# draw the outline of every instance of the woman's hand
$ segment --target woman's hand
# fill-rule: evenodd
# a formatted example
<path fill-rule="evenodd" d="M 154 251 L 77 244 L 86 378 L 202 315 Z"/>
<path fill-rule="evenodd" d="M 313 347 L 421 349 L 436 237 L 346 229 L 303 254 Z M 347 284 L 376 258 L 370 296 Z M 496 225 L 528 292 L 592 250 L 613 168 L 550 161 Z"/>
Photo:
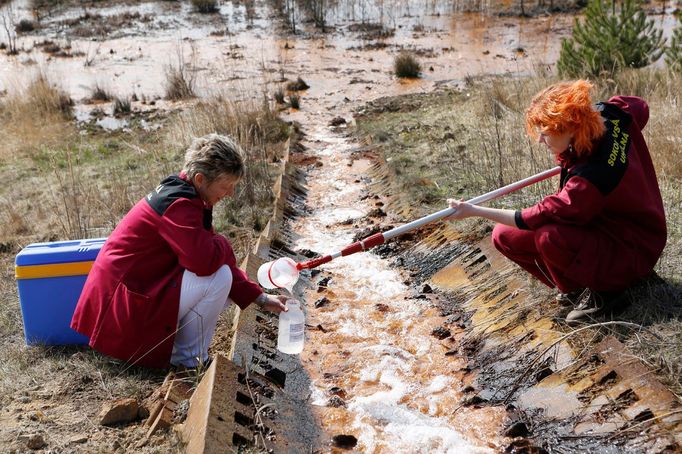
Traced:
<path fill-rule="evenodd" d="M 454 208 L 456 211 L 445 219 L 450 220 L 457 220 L 466 218 L 472 216 L 473 212 L 474 206 L 466 202 L 461 200 L 451 199 L 447 199 L 447 202 L 450 208 Z"/>
<path fill-rule="evenodd" d="M 263 293 L 253 302 L 262 309 L 271 312 L 276 313 L 285 312 L 288 310 L 285 303 L 289 298 L 283 295 L 270 295 Z"/>

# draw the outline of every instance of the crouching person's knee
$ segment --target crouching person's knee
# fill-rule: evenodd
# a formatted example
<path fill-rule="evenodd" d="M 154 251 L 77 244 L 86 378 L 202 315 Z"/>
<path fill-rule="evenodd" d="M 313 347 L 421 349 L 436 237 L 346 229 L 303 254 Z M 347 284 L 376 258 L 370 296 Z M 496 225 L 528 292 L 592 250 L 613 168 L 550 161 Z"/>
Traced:
<path fill-rule="evenodd" d="M 223 265 L 214 273 L 214 277 L 211 286 L 211 290 L 216 293 L 218 293 L 225 296 L 225 300 L 229 294 L 232 284 L 233 280 L 233 276 L 230 269 L 227 265 Z"/>
<path fill-rule="evenodd" d="M 496 224 L 492 232 L 491 236 L 493 244 L 497 250 L 504 254 L 508 252 L 513 248 L 514 240 L 516 233 L 518 229 L 513 227 L 507 226 L 503 224 Z"/>

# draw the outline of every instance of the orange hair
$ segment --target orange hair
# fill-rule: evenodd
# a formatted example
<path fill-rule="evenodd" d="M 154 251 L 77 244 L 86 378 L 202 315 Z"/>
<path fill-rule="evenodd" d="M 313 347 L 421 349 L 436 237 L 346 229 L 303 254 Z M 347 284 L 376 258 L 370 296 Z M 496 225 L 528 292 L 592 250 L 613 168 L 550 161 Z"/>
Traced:
<path fill-rule="evenodd" d="M 589 93 L 593 85 L 584 79 L 571 82 L 563 82 L 555 84 L 543 90 L 535 96 L 526 112 L 526 128 L 529 135 L 537 140 L 539 132 L 550 135 L 569 133 L 573 135 L 573 147 L 577 156 L 581 157 L 591 154 L 593 141 L 603 135 L 606 130 L 600 113 L 595 110 Z"/>

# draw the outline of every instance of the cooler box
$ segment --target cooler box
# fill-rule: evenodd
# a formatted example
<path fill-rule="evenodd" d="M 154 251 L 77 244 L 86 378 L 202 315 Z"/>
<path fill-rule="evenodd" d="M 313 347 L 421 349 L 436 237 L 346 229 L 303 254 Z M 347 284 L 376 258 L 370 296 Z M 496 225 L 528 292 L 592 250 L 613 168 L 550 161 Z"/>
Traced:
<path fill-rule="evenodd" d="M 63 345 L 88 344 L 88 338 L 71 329 L 70 324 L 77 302 L 90 269 L 106 238 L 29 244 L 16 256 L 15 271 L 24 327 L 26 344 Z"/>

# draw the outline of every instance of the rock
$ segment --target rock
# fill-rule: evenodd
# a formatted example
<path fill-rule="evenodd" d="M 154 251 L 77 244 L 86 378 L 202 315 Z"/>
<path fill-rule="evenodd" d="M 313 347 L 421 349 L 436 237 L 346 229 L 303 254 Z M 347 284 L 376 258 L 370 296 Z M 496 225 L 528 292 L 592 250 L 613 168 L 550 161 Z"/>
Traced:
<path fill-rule="evenodd" d="M 329 126 L 339 126 L 345 124 L 346 124 L 346 120 L 342 117 L 339 116 L 334 118 L 329 122 Z"/>
<path fill-rule="evenodd" d="M 103 425 L 111 425 L 121 423 L 127 423 L 136 420 L 138 416 L 139 405 L 136 399 L 132 398 L 125 398 L 110 402 L 106 402 L 99 414 L 100 424 Z"/>
<path fill-rule="evenodd" d="M 477 395 L 471 397 L 463 399 L 461 403 L 462 406 L 466 407 L 479 405 L 486 402 L 486 400 Z"/>
<path fill-rule="evenodd" d="M 380 208 L 376 208 L 372 210 L 367 214 L 367 217 L 386 217 L 387 215 L 384 210 L 383 210 Z"/>
<path fill-rule="evenodd" d="M 441 326 L 433 330 L 431 333 L 432 336 L 437 338 L 441 340 L 445 339 L 451 336 L 451 332 L 447 329 L 446 328 Z"/>
<path fill-rule="evenodd" d="M 357 437 L 350 435 L 335 435 L 332 439 L 332 443 L 334 447 L 337 447 L 343 449 L 349 449 L 354 448 L 357 444 Z"/>
<path fill-rule="evenodd" d="M 346 393 L 344 389 L 343 389 L 339 387 L 335 386 L 329 389 L 329 393 L 340 397 L 343 398 L 347 397 L 346 396 Z"/>
<path fill-rule="evenodd" d="M 320 308 L 325 306 L 329 304 L 331 302 L 330 301 L 327 297 L 323 297 L 319 299 L 314 303 L 315 308 Z"/>
<path fill-rule="evenodd" d="M 519 437 L 526 437 L 530 434 L 528 428 L 525 423 L 521 421 L 517 421 L 510 425 L 504 432 L 504 436 L 512 438 Z"/>
<path fill-rule="evenodd" d="M 422 288 L 421 293 L 433 293 L 433 291 L 432 287 L 428 284 L 424 284 Z"/>
<path fill-rule="evenodd" d="M 88 436 L 84 434 L 78 434 L 73 436 L 72 436 L 68 439 L 67 444 L 80 444 L 84 443 L 88 440 Z"/>
<path fill-rule="evenodd" d="M 332 277 L 330 276 L 323 278 L 318 281 L 317 285 L 321 287 L 328 287 L 329 282 L 332 280 Z"/>
<path fill-rule="evenodd" d="M 346 402 L 340 397 L 335 395 L 330 398 L 328 402 L 328 406 L 336 408 L 342 407 L 345 408 L 346 406 Z"/>
<path fill-rule="evenodd" d="M 308 249 L 302 248 L 304 249 L 299 249 L 295 251 L 297 253 L 307 258 L 313 258 L 320 255 L 318 253 L 309 249 Z"/>
<path fill-rule="evenodd" d="M 46 446 L 47 444 L 44 439 L 42 435 L 43 434 L 34 434 L 29 437 L 27 441 L 27 447 L 32 450 L 37 450 L 42 448 Z"/>

